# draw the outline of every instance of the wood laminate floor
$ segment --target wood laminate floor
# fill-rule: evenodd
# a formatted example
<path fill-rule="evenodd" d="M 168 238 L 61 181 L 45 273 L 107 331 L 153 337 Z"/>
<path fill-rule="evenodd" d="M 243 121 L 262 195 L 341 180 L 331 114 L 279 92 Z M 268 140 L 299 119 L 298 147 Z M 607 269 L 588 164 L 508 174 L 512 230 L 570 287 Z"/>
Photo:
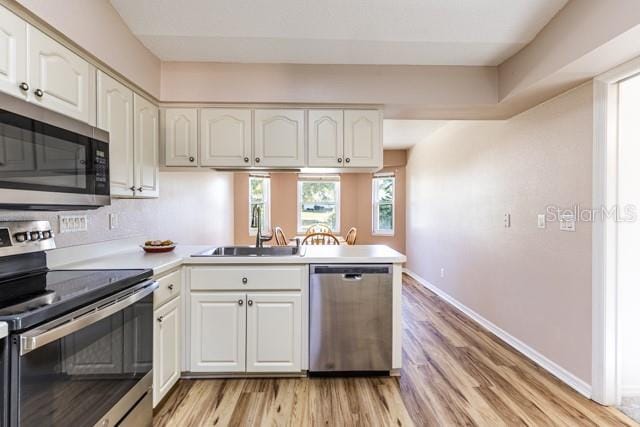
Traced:
<path fill-rule="evenodd" d="M 412 279 L 405 276 L 403 291 L 403 368 L 401 378 L 377 377 L 373 378 L 182 380 L 155 413 L 154 426 L 248 426 L 255 425 L 410 426 L 461 426 L 638 426 L 617 409 L 601 406 L 581 396 Z"/>

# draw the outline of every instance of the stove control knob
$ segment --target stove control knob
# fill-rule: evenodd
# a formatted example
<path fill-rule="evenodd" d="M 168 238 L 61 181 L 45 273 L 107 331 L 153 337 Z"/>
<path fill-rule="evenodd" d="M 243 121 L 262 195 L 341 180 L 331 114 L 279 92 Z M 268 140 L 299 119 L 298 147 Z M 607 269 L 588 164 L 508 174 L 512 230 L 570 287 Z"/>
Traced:
<path fill-rule="evenodd" d="M 30 234 L 30 239 L 33 240 L 39 240 L 41 237 L 41 233 L 38 231 L 32 231 Z"/>
<path fill-rule="evenodd" d="M 28 240 L 29 240 L 29 234 L 25 232 L 20 232 L 22 233 L 16 233 L 14 236 L 14 237 L 17 242 L 24 242 Z"/>
<path fill-rule="evenodd" d="M 42 239 L 48 239 L 52 237 L 51 231 L 49 230 L 47 230 L 42 232 Z"/>

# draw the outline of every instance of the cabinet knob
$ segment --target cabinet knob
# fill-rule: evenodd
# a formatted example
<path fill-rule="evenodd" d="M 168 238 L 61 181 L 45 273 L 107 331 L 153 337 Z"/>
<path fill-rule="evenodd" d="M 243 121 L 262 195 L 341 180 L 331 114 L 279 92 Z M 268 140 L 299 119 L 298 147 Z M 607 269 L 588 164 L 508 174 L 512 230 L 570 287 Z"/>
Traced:
<path fill-rule="evenodd" d="M 248 282 L 248 279 L 245 277 L 242 278 L 242 283 L 245 284 L 249 283 Z"/>
<path fill-rule="evenodd" d="M 138 187 L 137 190 L 138 192 L 142 192 L 143 191 L 143 187 Z"/>
<path fill-rule="evenodd" d="M 243 300 L 239 299 L 241 300 L 238 300 L 238 305 L 241 306 L 243 305 Z"/>
<path fill-rule="evenodd" d="M 22 82 L 21 84 L 20 82 L 19 88 L 24 91 L 28 91 L 29 90 L 29 86 L 26 82 Z"/>
<path fill-rule="evenodd" d="M 350 163 L 350 158 L 346 158 L 345 161 L 346 163 Z"/>
<path fill-rule="evenodd" d="M 168 289 L 172 291 L 174 289 L 174 285 L 173 284 L 169 284 L 171 285 L 168 285 Z"/>
<path fill-rule="evenodd" d="M 40 89 L 39 88 L 35 90 L 34 93 L 37 97 L 42 97 L 44 94 L 44 92 Z"/>
<path fill-rule="evenodd" d="M 189 162 L 194 162 L 195 160 L 196 159 L 192 156 L 189 157 Z"/>
<path fill-rule="evenodd" d="M 255 160 L 256 163 L 259 163 L 260 162 L 260 158 L 258 157 L 256 157 Z"/>
<path fill-rule="evenodd" d="M 244 157 L 244 159 L 243 159 L 245 163 L 248 163 L 249 162 L 249 158 L 248 157 Z"/>
<path fill-rule="evenodd" d="M 164 316 L 161 316 L 157 318 L 157 321 L 160 323 L 162 323 L 164 318 Z"/>
<path fill-rule="evenodd" d="M 253 304 L 253 301 L 252 300 L 248 300 L 247 304 L 250 306 L 254 305 Z"/>
<path fill-rule="evenodd" d="M 130 189 L 130 190 L 134 192 L 136 191 L 136 190 L 135 186 L 132 186 L 128 188 Z"/>
<path fill-rule="evenodd" d="M 342 163 L 342 158 L 338 158 L 337 161 L 338 163 Z"/>

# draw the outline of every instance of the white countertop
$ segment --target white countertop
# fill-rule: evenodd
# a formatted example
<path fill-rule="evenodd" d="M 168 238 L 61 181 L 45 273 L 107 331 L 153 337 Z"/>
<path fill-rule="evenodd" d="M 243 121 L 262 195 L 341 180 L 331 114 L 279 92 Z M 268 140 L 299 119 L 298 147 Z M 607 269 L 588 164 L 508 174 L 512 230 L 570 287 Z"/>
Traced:
<path fill-rule="evenodd" d="M 145 253 L 141 248 L 137 246 L 77 262 L 62 263 L 58 262 L 55 268 L 60 269 L 128 269 L 149 268 L 154 271 L 154 275 L 158 275 L 183 265 L 240 264 L 300 264 L 323 263 L 402 263 L 406 261 L 406 256 L 384 245 L 357 245 L 351 246 L 345 245 L 303 246 L 303 256 L 253 257 L 192 257 L 192 255 L 209 249 L 213 246 L 178 245 L 174 251 L 168 253 L 154 254 Z"/>
<path fill-rule="evenodd" d="M 5 338 L 8 334 L 8 326 L 6 322 L 0 322 L 0 339 L 1 339 Z"/>

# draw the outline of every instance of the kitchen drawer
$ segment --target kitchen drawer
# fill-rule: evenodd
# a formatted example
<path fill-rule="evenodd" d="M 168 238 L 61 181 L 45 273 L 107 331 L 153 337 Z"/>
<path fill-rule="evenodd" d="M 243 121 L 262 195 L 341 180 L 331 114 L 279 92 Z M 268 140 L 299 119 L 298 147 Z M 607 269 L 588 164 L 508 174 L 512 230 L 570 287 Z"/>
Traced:
<path fill-rule="evenodd" d="M 154 308 L 157 308 L 180 294 L 182 285 L 182 271 L 181 269 L 157 279 L 159 285 L 158 289 L 154 293 Z"/>
<path fill-rule="evenodd" d="M 195 267 L 191 269 L 191 290 L 300 290 L 305 278 L 306 266 L 292 265 L 272 266 L 268 267 L 258 266 L 242 266 Z"/>

